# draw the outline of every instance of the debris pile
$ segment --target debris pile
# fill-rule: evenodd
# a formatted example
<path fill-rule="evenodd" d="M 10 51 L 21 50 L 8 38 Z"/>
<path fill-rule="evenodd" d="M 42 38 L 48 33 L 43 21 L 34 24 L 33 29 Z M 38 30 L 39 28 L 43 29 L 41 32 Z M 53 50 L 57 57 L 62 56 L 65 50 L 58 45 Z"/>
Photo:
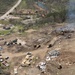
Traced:
<path fill-rule="evenodd" d="M 43 74 L 46 70 L 46 62 L 40 62 L 37 66 L 40 71 L 41 69 L 41 71 Z"/>
<path fill-rule="evenodd" d="M 14 73 L 15 75 L 19 73 L 18 72 L 16 67 L 14 67 Z"/>
<path fill-rule="evenodd" d="M 22 61 L 21 66 L 26 66 L 24 67 L 30 66 L 30 65 L 35 63 L 34 58 L 35 58 L 32 54 L 31 52 L 28 52 L 25 57 Z"/>
<path fill-rule="evenodd" d="M 71 33 L 75 32 L 75 24 L 73 23 L 66 25 L 62 27 L 55 29 L 54 32 L 55 34 L 59 34 L 64 35 L 66 33 Z"/>
<path fill-rule="evenodd" d="M 51 57 L 53 56 L 57 56 L 56 57 L 60 55 L 59 51 L 55 50 L 51 50 L 53 51 L 48 52 Z"/>
<path fill-rule="evenodd" d="M 7 42 L 6 40 L 5 45 L 10 46 L 15 44 L 25 46 L 26 42 L 23 41 L 19 39 L 14 39 L 14 40 Z"/>
<path fill-rule="evenodd" d="M 55 58 L 60 55 L 60 52 L 57 50 L 53 50 L 49 52 L 48 53 L 46 59 L 46 61 L 50 61 L 51 59 Z"/>
<path fill-rule="evenodd" d="M 4 57 L 1 55 L 0 56 L 0 61 L 1 65 L 3 65 L 7 67 L 9 66 L 9 65 L 8 61 L 9 57 L 2 58 Z"/>

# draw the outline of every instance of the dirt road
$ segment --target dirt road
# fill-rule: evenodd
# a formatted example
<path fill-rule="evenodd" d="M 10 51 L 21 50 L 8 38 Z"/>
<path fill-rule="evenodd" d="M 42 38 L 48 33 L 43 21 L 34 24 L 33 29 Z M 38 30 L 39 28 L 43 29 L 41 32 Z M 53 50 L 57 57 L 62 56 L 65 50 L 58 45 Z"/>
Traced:
<path fill-rule="evenodd" d="M 33 55 L 36 55 L 34 56 L 39 55 L 41 58 L 42 60 L 44 58 L 46 53 L 48 49 L 46 48 L 42 48 L 44 49 L 40 49 L 31 51 Z M 13 54 L 6 51 L 7 52 L 2 53 L 3 57 L 9 56 L 10 58 L 10 62 L 12 59 L 12 58 L 21 56 L 25 55 L 26 52 L 22 53 L 24 52 L 18 53 L 13 53 Z M 42 52 L 42 56 L 41 54 Z"/>
<path fill-rule="evenodd" d="M 20 4 L 22 0 L 18 0 L 18 2 L 8 11 L 3 15 L 0 17 L 0 21 L 2 19 L 5 19 L 9 14 L 10 13 Z"/>

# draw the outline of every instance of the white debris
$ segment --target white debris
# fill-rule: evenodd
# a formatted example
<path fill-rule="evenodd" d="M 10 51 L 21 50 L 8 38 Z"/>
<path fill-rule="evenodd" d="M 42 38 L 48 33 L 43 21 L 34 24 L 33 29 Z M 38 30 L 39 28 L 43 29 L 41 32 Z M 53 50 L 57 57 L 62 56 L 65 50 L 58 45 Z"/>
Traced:
<path fill-rule="evenodd" d="M 16 75 L 18 73 L 17 68 L 14 68 L 14 74 Z"/>
<path fill-rule="evenodd" d="M 25 46 L 26 42 L 22 40 L 18 39 L 17 42 L 17 44 L 22 44 L 20 45 Z"/>
<path fill-rule="evenodd" d="M 43 72 L 45 72 L 46 68 L 46 63 L 45 62 L 41 62 L 36 66 Z"/>
<path fill-rule="evenodd" d="M 4 63 L 6 64 L 4 65 L 8 67 L 10 65 L 8 63 Z"/>
<path fill-rule="evenodd" d="M 46 58 L 46 61 L 50 61 L 51 59 L 48 55 Z"/>
<path fill-rule="evenodd" d="M 0 62 L 4 61 L 3 60 L 3 58 L 0 58 Z"/>

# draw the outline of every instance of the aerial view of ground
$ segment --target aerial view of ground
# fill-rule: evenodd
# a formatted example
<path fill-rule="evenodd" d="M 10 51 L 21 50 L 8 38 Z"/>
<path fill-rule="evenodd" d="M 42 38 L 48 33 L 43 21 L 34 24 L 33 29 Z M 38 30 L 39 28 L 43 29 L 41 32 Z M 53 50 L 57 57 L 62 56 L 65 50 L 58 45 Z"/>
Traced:
<path fill-rule="evenodd" d="M 6 0 L 0 0 L 0 75 L 75 75 L 75 1 L 73 0 L 10 0 L 4 1 Z"/>

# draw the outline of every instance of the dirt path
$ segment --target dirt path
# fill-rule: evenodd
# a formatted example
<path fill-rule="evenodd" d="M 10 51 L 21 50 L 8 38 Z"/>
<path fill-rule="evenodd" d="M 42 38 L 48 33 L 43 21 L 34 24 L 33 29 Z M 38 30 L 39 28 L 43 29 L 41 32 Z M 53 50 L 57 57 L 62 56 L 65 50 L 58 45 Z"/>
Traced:
<path fill-rule="evenodd" d="M 40 59 L 43 59 L 47 51 L 47 48 L 42 48 L 44 49 L 40 49 L 31 51 L 33 55 L 38 55 L 42 58 Z M 13 53 L 5 52 L 1 54 L 3 55 L 3 57 L 9 56 L 10 58 L 10 62 L 12 59 L 12 58 L 21 56 L 25 55 L 25 52 L 21 53 L 23 52 L 19 53 Z"/>

